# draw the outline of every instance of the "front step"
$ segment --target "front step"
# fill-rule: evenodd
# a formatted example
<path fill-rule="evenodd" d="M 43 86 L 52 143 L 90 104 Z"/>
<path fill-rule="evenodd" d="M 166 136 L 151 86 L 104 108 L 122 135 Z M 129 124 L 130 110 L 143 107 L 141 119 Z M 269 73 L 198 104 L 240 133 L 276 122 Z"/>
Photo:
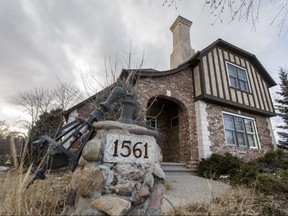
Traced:
<path fill-rule="evenodd" d="M 166 173 L 175 172 L 191 172 L 196 173 L 197 170 L 194 168 L 188 168 L 187 169 L 186 164 L 182 163 L 163 162 L 162 161 L 161 166 L 162 170 Z"/>

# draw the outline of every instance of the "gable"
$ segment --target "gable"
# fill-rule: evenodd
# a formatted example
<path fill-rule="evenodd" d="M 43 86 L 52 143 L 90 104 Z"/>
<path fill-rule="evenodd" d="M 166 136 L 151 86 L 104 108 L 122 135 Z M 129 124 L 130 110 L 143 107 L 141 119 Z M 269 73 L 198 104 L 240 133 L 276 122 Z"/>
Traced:
<path fill-rule="evenodd" d="M 255 56 L 225 42 L 221 40 L 217 40 L 217 41 L 202 51 L 199 57 L 200 59 L 200 64 L 193 68 L 195 80 L 195 94 L 196 100 L 205 100 L 219 103 L 230 106 L 239 107 L 245 110 L 274 117 L 275 113 L 271 97 L 269 91 L 269 87 L 276 85 L 274 81 L 256 58 Z M 237 78 L 237 74 L 231 74 L 231 68 L 241 71 L 242 78 Z M 238 87 L 238 82 L 240 83 Z"/>

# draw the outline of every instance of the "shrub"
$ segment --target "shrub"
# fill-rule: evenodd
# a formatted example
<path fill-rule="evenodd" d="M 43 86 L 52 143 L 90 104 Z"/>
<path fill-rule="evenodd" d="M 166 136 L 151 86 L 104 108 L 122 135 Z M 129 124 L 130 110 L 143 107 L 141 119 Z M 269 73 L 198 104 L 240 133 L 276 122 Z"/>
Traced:
<path fill-rule="evenodd" d="M 256 179 L 259 172 L 259 168 L 258 165 L 254 162 L 251 162 L 247 163 L 242 163 L 236 174 L 230 177 L 231 182 L 235 184 L 241 184 L 250 185 L 252 186 Z"/>
<path fill-rule="evenodd" d="M 238 157 L 234 156 L 229 153 L 227 153 L 224 155 L 212 154 L 210 158 L 204 159 L 201 160 L 198 167 L 198 175 L 206 178 L 215 179 L 219 179 L 220 175 L 225 175 L 232 176 L 236 174 L 242 163 L 242 162 Z"/>
<path fill-rule="evenodd" d="M 268 194 L 277 194 L 281 193 L 288 194 L 288 186 L 286 182 L 288 178 L 288 174 L 285 178 L 285 176 L 278 175 L 278 173 L 271 174 L 269 173 L 260 173 L 259 175 L 258 173 L 256 184 L 256 189 L 261 192 Z"/>
<path fill-rule="evenodd" d="M 287 154 L 285 154 L 283 150 L 279 149 L 278 150 L 271 152 L 266 153 L 263 157 L 257 159 L 257 163 L 258 163 L 260 168 L 262 172 L 270 172 L 270 173 L 274 172 L 278 169 L 288 169 L 288 158 Z"/>

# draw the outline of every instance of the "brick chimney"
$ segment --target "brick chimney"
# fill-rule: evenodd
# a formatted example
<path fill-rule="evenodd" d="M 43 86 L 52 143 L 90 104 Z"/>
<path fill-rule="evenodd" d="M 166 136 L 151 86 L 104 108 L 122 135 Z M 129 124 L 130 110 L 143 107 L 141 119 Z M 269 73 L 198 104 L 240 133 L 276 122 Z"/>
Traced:
<path fill-rule="evenodd" d="M 180 16 L 179 15 L 170 28 L 171 31 L 173 35 L 173 51 L 171 55 L 170 56 L 170 69 L 176 68 L 177 67 L 181 64 L 188 60 L 195 52 L 195 50 L 191 48 L 190 39 L 190 28 L 192 24 L 192 22 Z"/>

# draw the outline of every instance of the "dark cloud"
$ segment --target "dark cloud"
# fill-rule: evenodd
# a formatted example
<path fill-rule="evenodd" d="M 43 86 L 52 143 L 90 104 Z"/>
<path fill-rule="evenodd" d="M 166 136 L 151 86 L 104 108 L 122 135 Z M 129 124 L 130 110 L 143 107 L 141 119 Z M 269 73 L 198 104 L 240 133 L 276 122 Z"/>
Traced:
<path fill-rule="evenodd" d="M 93 65 L 92 72 L 101 77 L 104 72 L 104 58 L 111 56 L 112 60 L 117 53 L 119 61 L 119 72 L 122 67 L 127 67 L 127 57 L 132 43 L 132 67 L 138 67 L 142 59 L 142 55 L 145 49 L 144 63 L 143 67 L 165 70 L 169 69 L 169 57 L 172 50 L 172 35 L 169 28 L 177 16 L 181 15 L 193 21 L 191 32 L 191 38 L 192 46 L 197 50 L 202 49 L 220 37 L 255 54 L 263 64 L 268 67 L 268 71 L 274 71 L 286 61 L 282 58 L 288 49 L 287 40 L 279 39 L 273 28 L 267 30 L 260 22 L 259 27 L 259 33 L 250 31 L 249 23 L 242 22 L 229 25 L 218 23 L 212 26 L 213 18 L 209 15 L 209 11 L 203 10 L 203 4 L 195 1 L 177 1 L 177 11 L 174 6 L 162 6 L 162 1 L 149 0 L 145 1 L 124 0 L 111 0 L 107 1 L 95 0 L 15 0 L 0 0 L 0 119 L 9 117 L 6 111 L 4 115 L 1 108 L 11 106 L 3 100 L 15 93 L 15 89 L 23 90 L 38 87 L 46 87 L 57 83 L 57 78 L 79 84 L 80 73 L 90 72 L 90 64 Z M 276 63 L 271 62 L 270 59 L 277 59 Z M 278 53 L 282 53 L 280 57 L 276 57 Z"/>

